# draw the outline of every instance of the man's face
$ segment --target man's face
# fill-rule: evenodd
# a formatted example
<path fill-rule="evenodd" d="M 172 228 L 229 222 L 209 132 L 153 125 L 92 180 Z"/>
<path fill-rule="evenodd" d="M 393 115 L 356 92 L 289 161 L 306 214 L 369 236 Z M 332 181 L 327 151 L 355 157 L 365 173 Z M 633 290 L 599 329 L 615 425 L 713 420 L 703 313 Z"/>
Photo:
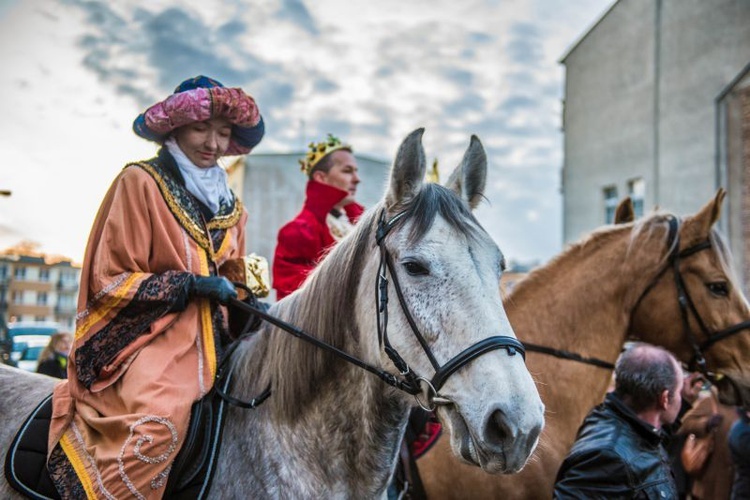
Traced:
<path fill-rule="evenodd" d="M 319 171 L 314 173 L 313 177 L 316 181 L 333 186 L 349 193 L 347 197 L 336 206 L 341 207 L 355 201 L 357 186 L 360 181 L 358 174 L 358 168 L 353 154 L 345 150 L 339 150 L 332 153 L 330 158 L 332 166 L 328 172 Z"/>
<path fill-rule="evenodd" d="M 682 399 L 681 394 L 683 388 L 684 380 L 680 367 L 675 364 L 675 368 L 677 375 L 677 386 L 673 392 L 672 400 L 668 402 L 666 409 L 662 413 L 661 417 L 662 425 L 668 425 L 673 423 L 676 419 L 681 408 Z"/>

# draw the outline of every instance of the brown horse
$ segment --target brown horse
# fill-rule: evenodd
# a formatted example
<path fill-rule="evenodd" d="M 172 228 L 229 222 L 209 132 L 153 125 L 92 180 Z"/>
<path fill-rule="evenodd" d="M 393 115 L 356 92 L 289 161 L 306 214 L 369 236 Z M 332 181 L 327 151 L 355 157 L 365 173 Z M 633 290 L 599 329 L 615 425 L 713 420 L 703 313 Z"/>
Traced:
<path fill-rule="evenodd" d="M 717 380 L 722 402 L 729 404 L 750 403 L 750 333 L 746 330 L 750 309 L 730 266 L 728 250 L 713 227 L 719 216 L 725 192 L 721 190 L 697 213 L 682 220 L 659 212 L 640 221 L 601 228 L 519 282 L 503 303 L 516 333 L 528 345 L 532 343 L 613 364 L 627 339 L 632 338 L 663 346 Z M 551 498 L 556 472 L 574 440 L 577 429 L 588 411 L 602 400 L 611 379 L 612 369 L 532 351 L 526 360 L 547 409 L 546 424 L 536 454 L 521 473 L 511 476 L 491 476 L 452 457 L 447 439 L 442 439 L 417 463 L 429 498 Z M 622 210 L 620 217 L 628 220 L 628 210 Z M 682 295 L 684 308 L 678 306 L 678 295 Z"/>

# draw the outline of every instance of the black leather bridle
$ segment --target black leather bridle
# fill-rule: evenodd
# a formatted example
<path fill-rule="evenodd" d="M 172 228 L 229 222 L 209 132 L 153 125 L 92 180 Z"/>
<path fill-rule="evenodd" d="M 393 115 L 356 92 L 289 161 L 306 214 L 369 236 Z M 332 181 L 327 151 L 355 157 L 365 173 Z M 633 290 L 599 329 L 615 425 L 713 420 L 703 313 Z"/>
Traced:
<path fill-rule="evenodd" d="M 380 214 L 376 235 L 376 242 L 380 251 L 380 261 L 376 289 L 376 298 L 378 306 L 377 324 L 380 343 L 410 388 L 417 389 L 414 393 L 418 403 L 426 410 L 430 411 L 440 404 L 451 404 L 450 400 L 439 395 L 439 391 L 450 376 L 462 367 L 482 355 L 497 349 L 505 349 L 510 356 L 514 356 L 519 351 L 525 360 L 525 347 L 518 339 L 508 336 L 492 336 L 475 343 L 441 366 L 417 326 L 406 303 L 390 254 L 385 244 L 385 238 L 397 223 L 408 213 L 402 211 L 387 222 L 385 208 Z M 401 309 L 412 331 L 417 339 L 435 371 L 431 381 L 415 374 L 390 343 L 387 332 L 388 320 L 388 275 L 390 275 Z M 427 395 L 426 405 L 417 397 L 421 392 L 420 388 L 423 383 L 426 387 Z"/>
<path fill-rule="evenodd" d="M 507 336 L 495 336 L 484 339 L 469 347 L 441 366 L 438 362 L 418 328 L 405 302 L 403 294 L 388 251 L 385 245 L 385 238 L 406 212 L 399 213 L 386 223 L 384 209 L 380 216 L 376 233 L 376 243 L 379 247 L 381 259 L 378 270 L 376 299 L 379 342 L 400 373 L 398 376 L 353 356 L 305 332 L 299 328 L 269 314 L 253 302 L 248 303 L 232 298 L 231 305 L 257 316 L 298 338 L 334 354 L 344 360 L 376 375 L 388 384 L 409 394 L 414 395 L 419 405 L 430 412 L 439 404 L 453 404 L 449 399 L 439 396 L 438 392 L 448 377 L 477 357 L 496 349 L 505 348 L 511 357 L 519 351 L 525 360 L 525 350 L 523 344 L 515 338 Z M 402 310 L 413 332 L 431 363 L 435 369 L 435 373 L 431 380 L 418 376 L 392 346 L 387 336 L 388 310 L 388 274 L 391 278 Z M 258 396 L 248 401 L 241 400 L 226 393 L 219 382 L 231 374 L 226 365 L 231 353 L 242 340 L 255 333 L 249 331 L 236 340 L 227 350 L 217 372 L 215 387 L 217 394 L 231 405 L 249 409 L 259 406 L 272 394 L 270 386 Z M 423 402 L 420 398 L 423 384 L 426 388 L 427 401 Z M 242 284 L 234 284 L 252 295 L 251 291 Z"/>
<path fill-rule="evenodd" d="M 681 222 L 674 216 L 670 215 L 666 217 L 669 224 L 668 240 L 669 256 L 664 267 L 640 296 L 633 311 L 637 309 L 641 302 L 668 270 L 672 269 L 677 293 L 677 297 L 684 334 L 693 352 L 693 355 L 687 366 L 692 371 L 699 371 L 709 380 L 716 383 L 718 374 L 708 371 L 704 352 L 718 342 L 750 328 L 750 320 L 743 321 L 719 331 L 714 332 L 709 329 L 701 317 L 686 287 L 680 269 L 680 261 L 701 251 L 710 249 L 712 245 L 710 238 L 680 251 L 679 227 Z M 697 337 L 690 327 L 689 320 L 691 313 L 705 338 L 704 342 L 699 342 Z"/>

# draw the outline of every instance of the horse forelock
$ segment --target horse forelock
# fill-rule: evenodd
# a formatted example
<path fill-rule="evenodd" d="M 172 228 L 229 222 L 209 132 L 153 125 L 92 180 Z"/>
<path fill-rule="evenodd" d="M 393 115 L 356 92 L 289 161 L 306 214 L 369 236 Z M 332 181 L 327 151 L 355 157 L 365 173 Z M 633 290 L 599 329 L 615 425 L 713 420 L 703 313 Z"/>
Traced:
<path fill-rule="evenodd" d="M 472 213 L 467 203 L 450 190 L 438 184 L 430 183 L 424 185 L 417 195 L 399 208 L 406 213 L 399 222 L 397 228 L 409 223 L 410 227 L 408 235 L 407 244 L 412 245 L 418 243 L 429 231 L 438 215 L 442 217 L 446 223 L 460 234 L 464 235 L 468 238 L 474 238 L 484 231 Z"/>

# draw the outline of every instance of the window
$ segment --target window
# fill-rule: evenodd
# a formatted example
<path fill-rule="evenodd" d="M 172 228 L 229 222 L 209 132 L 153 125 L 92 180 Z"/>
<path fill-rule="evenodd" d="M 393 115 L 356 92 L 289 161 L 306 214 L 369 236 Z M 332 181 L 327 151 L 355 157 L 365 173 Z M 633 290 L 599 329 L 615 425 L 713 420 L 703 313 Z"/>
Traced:
<path fill-rule="evenodd" d="M 645 185 L 645 181 L 641 178 L 633 179 L 628 182 L 628 187 L 629 195 L 632 201 L 634 210 L 634 214 L 636 218 L 642 217 L 644 212 Z"/>
<path fill-rule="evenodd" d="M 14 278 L 18 280 L 24 280 L 26 276 L 26 268 L 22 266 L 21 266 L 14 268 Z"/>
<path fill-rule="evenodd" d="M 608 186 L 603 189 L 604 200 L 605 216 L 605 224 L 612 224 L 614 221 L 615 214 L 618 203 L 617 187 L 613 186 Z"/>
<path fill-rule="evenodd" d="M 37 295 L 37 305 L 47 305 L 48 296 L 46 292 L 38 292 Z"/>
<path fill-rule="evenodd" d="M 12 302 L 15 304 L 23 304 L 24 298 L 24 292 L 22 291 L 13 291 L 12 294 Z"/>
<path fill-rule="evenodd" d="M 43 322 L 47 320 L 46 316 L 35 316 L 35 321 L 39 322 Z"/>
<path fill-rule="evenodd" d="M 39 281 L 45 282 L 49 281 L 49 269 L 40 269 L 39 274 Z"/>
<path fill-rule="evenodd" d="M 7 265 L 3 264 L 4 265 L 0 265 L 0 279 L 5 278 L 7 275 L 8 270 Z"/>

